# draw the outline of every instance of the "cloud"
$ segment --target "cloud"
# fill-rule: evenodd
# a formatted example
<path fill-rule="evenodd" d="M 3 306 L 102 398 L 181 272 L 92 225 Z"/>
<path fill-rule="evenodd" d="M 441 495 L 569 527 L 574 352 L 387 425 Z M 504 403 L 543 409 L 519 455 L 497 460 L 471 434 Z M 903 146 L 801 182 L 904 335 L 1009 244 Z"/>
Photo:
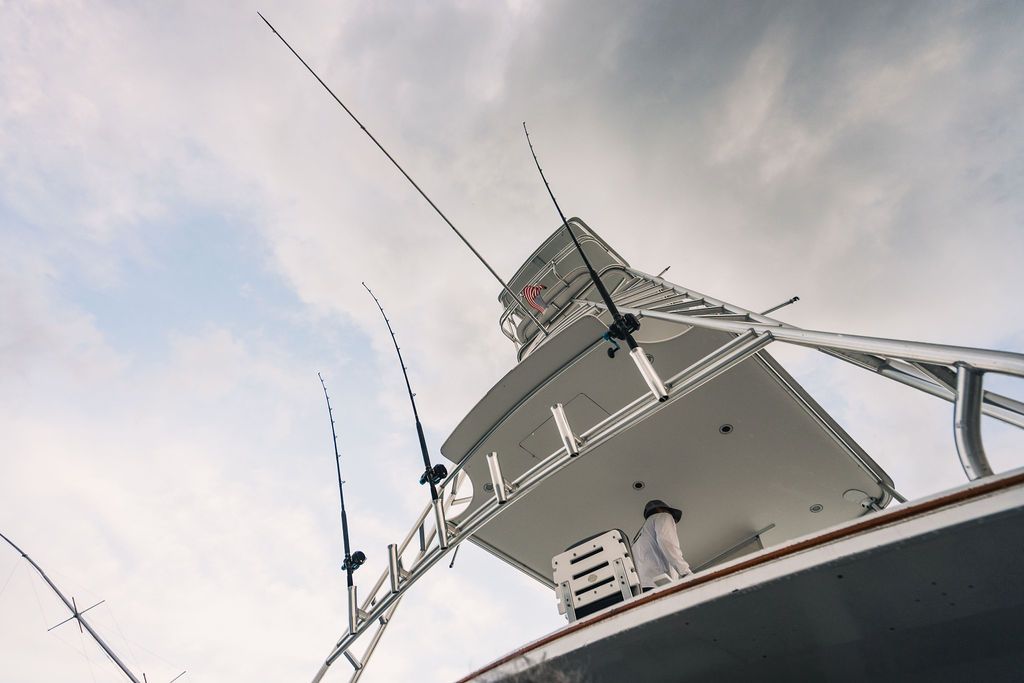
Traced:
<path fill-rule="evenodd" d="M 383 322 L 358 283 L 370 283 L 397 328 L 432 449 L 514 361 L 513 348 L 496 330 L 498 285 L 249 9 L 199 3 L 162 7 L 40 3 L 6 7 L 0 38 L 0 281 L 0 399 L 3 403 L 3 498 L 28 549 L 109 598 L 129 635 L 216 681 L 308 676 L 342 628 L 336 491 L 316 370 L 323 370 L 339 410 L 355 540 L 372 558 L 360 579 L 382 568 L 383 551 L 424 503 L 404 389 Z M 676 282 L 757 310 L 799 294 L 783 317 L 805 327 L 1018 349 L 1024 330 L 1010 315 L 1022 286 L 1022 54 L 1019 10 L 1000 5 L 922 10 L 920 4 L 808 7 L 565 3 L 350 6 L 327 3 L 269 5 L 265 13 L 501 273 L 507 276 L 558 223 L 521 138 L 525 118 L 557 196 L 643 271 L 670 270 Z M 437 656 L 435 678 L 450 678 L 557 624 L 549 594 L 468 547 L 451 574 L 427 577 L 421 596 L 410 596 L 366 680 L 395 680 L 419 670 L 407 653 L 435 650 L 440 629 L 450 642 L 483 644 Z M 949 406 L 812 353 L 774 349 L 907 492 L 918 495 L 962 481 L 949 433 Z M 47 638 L 32 639 L 16 620 L 0 622 L 25 680 L 52 680 L 80 670 L 80 655 L 54 656 Z M 1018 465 L 1020 434 L 996 428 L 985 433 L 995 461 Z M 22 616 L 34 602 L 24 576 L 2 597 Z M 196 299 L 193 306 L 169 307 L 167 292 Z M 188 284 L 210 281 L 209 290 L 194 296 Z M 237 267 L 238 278 L 203 279 Z"/>

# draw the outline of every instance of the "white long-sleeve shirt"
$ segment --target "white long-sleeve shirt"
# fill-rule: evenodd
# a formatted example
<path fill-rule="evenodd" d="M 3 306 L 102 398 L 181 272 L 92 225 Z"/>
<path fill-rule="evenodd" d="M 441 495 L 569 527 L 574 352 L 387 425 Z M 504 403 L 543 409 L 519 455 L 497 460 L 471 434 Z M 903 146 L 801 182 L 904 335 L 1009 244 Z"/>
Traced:
<path fill-rule="evenodd" d="M 666 512 L 658 512 L 647 518 L 636 541 L 632 545 L 633 559 L 643 588 L 654 587 L 654 577 L 664 573 L 674 580 L 691 573 L 690 567 L 683 557 L 681 551 L 675 521 L 671 514 Z"/>

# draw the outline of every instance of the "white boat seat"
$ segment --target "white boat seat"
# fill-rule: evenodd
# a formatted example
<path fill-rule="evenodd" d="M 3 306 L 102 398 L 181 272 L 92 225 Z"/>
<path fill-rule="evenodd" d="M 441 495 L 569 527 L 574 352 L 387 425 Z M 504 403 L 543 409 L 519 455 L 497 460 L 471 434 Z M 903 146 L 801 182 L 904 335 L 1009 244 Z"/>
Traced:
<path fill-rule="evenodd" d="M 640 592 L 640 585 L 627 536 L 620 529 L 612 529 L 584 539 L 552 558 L 553 577 L 556 588 L 559 614 L 565 614 L 569 623 L 609 606 L 629 599 Z"/>

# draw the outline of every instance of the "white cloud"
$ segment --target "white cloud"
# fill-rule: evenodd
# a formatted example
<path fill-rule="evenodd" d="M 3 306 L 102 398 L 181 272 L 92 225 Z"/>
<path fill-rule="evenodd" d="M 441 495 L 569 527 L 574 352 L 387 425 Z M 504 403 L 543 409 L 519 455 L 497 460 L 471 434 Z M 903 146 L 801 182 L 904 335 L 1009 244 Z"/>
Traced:
<path fill-rule="evenodd" d="M 361 579 L 382 567 L 382 551 L 423 503 L 403 386 L 383 322 L 359 282 L 372 285 L 396 326 L 433 446 L 513 362 L 512 348 L 497 330 L 496 284 L 249 9 L 199 3 L 164 9 L 40 2 L 6 7 L 0 38 L 0 293 L 0 366 L 3 493 L 27 549 L 109 599 L 128 635 L 211 680 L 274 680 L 309 675 L 342 628 L 334 484 L 326 453 L 325 418 L 313 371 L 322 369 L 353 427 L 343 436 L 358 543 L 372 558 Z M 1021 280 L 1021 49 L 1011 22 L 994 10 L 930 12 L 927 22 L 911 21 L 897 9 L 836 8 L 822 17 L 765 9 L 766 17 L 716 10 L 577 5 L 363 7 L 318 3 L 270 6 L 265 12 L 500 271 L 509 275 L 557 222 L 528 156 L 518 123 L 526 118 L 562 206 L 580 215 L 642 270 L 657 271 L 671 263 L 676 281 L 756 309 L 798 293 L 803 300 L 783 316 L 807 327 L 982 345 L 1019 345 L 1024 333 L 1013 317 Z M 242 224 L 267 260 L 249 266 L 278 274 L 298 299 L 290 312 L 254 284 L 245 296 L 267 319 L 265 331 L 177 319 L 158 350 L 108 336 L 92 305 L 67 293 L 72 281 L 97 292 L 148 285 L 135 271 L 164 262 L 160 238 L 179 235 L 199 211 Z M 397 680 L 420 671 L 407 653 L 430 651 L 441 630 L 452 643 L 483 643 L 436 660 L 436 678 L 449 678 L 558 623 L 547 596 L 494 561 L 466 549 L 452 573 L 427 578 L 421 596 L 410 596 L 366 680 Z M 945 404 L 826 360 L 782 352 L 786 359 L 907 492 L 919 494 L 960 480 Z M 0 598 L 13 608 L 0 624 L 25 681 L 83 675 L 79 656 L 22 627 L 33 600 L 24 576 Z M 990 429 L 990 451 L 1002 467 L 1018 463 L 1019 433 Z M 331 350 L 312 359 L 298 333 Z M 282 337 L 269 328 L 283 319 L 295 327 Z"/>

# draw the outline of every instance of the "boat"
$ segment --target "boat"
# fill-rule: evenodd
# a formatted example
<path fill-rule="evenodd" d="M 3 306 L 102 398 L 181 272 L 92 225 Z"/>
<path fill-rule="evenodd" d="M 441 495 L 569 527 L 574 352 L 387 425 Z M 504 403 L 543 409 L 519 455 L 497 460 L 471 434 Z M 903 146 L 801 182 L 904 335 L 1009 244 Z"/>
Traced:
<path fill-rule="evenodd" d="M 351 588 L 347 630 L 334 644 L 313 679 L 319 682 L 342 657 L 350 664 L 350 680 L 359 680 L 403 597 L 429 569 L 467 540 L 547 587 L 566 626 L 467 675 L 462 681 L 860 680 L 878 675 L 907 680 L 1017 680 L 1024 669 L 1024 591 L 1017 577 L 1024 575 L 1024 470 L 993 474 L 980 437 L 982 415 L 1024 429 L 1024 403 L 983 389 L 986 373 L 1024 377 L 1023 354 L 802 329 L 635 269 L 579 217 L 561 224 L 525 261 L 500 293 L 499 329 L 515 347 L 518 363 L 481 398 L 440 447 L 451 465 L 439 485 L 440 498 L 425 507 L 403 540 L 387 546 L 388 566 L 361 600 Z M 808 347 L 951 403 L 953 436 L 968 482 L 961 487 L 908 503 L 889 476 L 767 351 L 774 342 Z M 649 499 L 670 500 L 684 509 L 678 536 L 695 573 L 676 581 L 664 576 L 654 591 L 641 592 L 629 546 Z M 612 311 L 588 268 L 588 260 L 621 315 L 636 317 L 635 348 L 620 348 Z"/>

